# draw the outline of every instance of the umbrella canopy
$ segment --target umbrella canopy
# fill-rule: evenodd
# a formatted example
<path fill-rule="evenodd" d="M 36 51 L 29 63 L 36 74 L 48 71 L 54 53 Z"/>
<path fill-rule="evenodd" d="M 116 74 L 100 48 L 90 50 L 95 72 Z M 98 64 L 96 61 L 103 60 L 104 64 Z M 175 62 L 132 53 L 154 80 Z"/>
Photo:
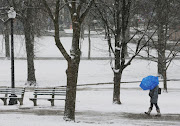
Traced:
<path fill-rule="evenodd" d="M 159 83 L 159 81 L 158 77 L 154 76 L 150 76 L 152 75 L 148 76 L 142 79 L 141 84 L 139 86 L 144 90 L 151 90 L 155 88 Z"/>

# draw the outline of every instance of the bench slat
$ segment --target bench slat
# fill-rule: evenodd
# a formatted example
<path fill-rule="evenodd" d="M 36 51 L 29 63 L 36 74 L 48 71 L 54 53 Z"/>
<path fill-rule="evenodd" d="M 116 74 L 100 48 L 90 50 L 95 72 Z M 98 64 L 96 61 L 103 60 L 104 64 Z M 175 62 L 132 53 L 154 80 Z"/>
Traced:
<path fill-rule="evenodd" d="M 22 97 L 0 97 L 0 99 L 3 98 L 8 98 L 6 99 L 15 98 L 17 99 Z"/>
<path fill-rule="evenodd" d="M 66 91 L 34 91 L 35 94 L 36 92 L 39 93 L 39 92 L 46 93 L 54 93 L 52 92 L 57 93 L 65 92 L 66 94 Z"/>
<path fill-rule="evenodd" d="M 19 101 L 20 105 L 23 105 L 23 97 L 24 99 L 25 88 L 0 88 L 0 96 L 1 94 L 0 98 L 4 103 L 4 105 L 7 105 L 7 99 L 17 99 Z M 18 97 L 14 97 L 14 95 L 12 98 L 10 94 L 13 94 L 17 96 Z M 3 95 L 5 96 L 2 96 Z"/>
<path fill-rule="evenodd" d="M 0 91 L 0 93 L 7 92 L 19 92 L 24 93 L 26 91 L 12 91 L 8 90 L 10 91 L 6 90 L 8 91 Z"/>
<path fill-rule="evenodd" d="M 38 100 L 36 99 L 43 100 L 52 100 L 50 99 L 55 100 L 64 100 L 66 99 L 54 98 L 30 98 L 30 100 Z"/>
<path fill-rule="evenodd" d="M 26 91 L 24 89 L 20 90 L 12 89 L 0 89 L 0 91 Z"/>
<path fill-rule="evenodd" d="M 56 94 L 66 94 L 66 92 L 34 92 L 34 96 L 36 94 L 48 94 L 46 95 L 51 94 L 49 95 Z"/>
<path fill-rule="evenodd" d="M 66 91 L 66 89 L 34 89 L 34 91 Z"/>
<path fill-rule="evenodd" d="M 24 93 L 24 91 L 0 91 L 0 93 L 10 93 L 14 92 L 19 93 Z"/>
<path fill-rule="evenodd" d="M 66 94 L 66 92 L 34 92 L 34 95 L 39 94 L 46 94 L 48 95 L 51 94 L 49 95 L 56 94 L 54 95 L 59 94 Z"/>
<path fill-rule="evenodd" d="M 24 88 L 0 88 L 2 90 L 12 90 L 10 89 L 17 90 L 24 90 Z"/>
<path fill-rule="evenodd" d="M 32 100 L 34 104 L 34 106 L 37 106 L 37 101 L 38 99 L 41 100 L 47 100 L 51 102 L 51 106 L 54 106 L 54 100 L 65 100 L 65 98 L 61 98 L 62 95 L 63 97 L 66 96 L 66 89 L 65 88 L 59 89 L 54 88 L 48 89 L 43 89 L 37 88 L 35 89 L 34 90 L 34 94 L 33 92 L 34 98 L 29 98 L 29 100 Z M 38 97 L 39 98 L 36 97 L 41 95 L 46 96 L 52 96 L 53 97 L 51 98 L 47 98 L 47 97 L 46 98 Z M 52 98 L 54 97 L 57 97 L 55 96 L 59 96 L 59 98 Z"/>
<path fill-rule="evenodd" d="M 20 95 L 24 95 L 24 93 L 2 93 L 5 95 L 11 94 Z"/>

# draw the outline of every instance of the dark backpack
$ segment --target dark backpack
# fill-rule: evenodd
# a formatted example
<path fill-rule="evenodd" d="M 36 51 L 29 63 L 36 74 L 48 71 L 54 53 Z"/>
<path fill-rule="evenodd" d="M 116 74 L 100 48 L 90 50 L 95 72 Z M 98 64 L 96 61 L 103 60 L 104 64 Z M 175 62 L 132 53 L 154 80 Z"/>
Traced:
<path fill-rule="evenodd" d="M 158 94 L 161 94 L 161 88 L 158 89 Z"/>

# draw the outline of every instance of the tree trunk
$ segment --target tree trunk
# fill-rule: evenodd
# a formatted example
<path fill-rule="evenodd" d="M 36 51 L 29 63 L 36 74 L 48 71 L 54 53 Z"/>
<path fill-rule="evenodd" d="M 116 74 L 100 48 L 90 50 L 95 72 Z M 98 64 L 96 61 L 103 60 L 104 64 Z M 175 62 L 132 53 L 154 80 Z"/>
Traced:
<path fill-rule="evenodd" d="M 66 72 L 67 76 L 67 84 L 66 97 L 65 108 L 64 117 L 66 121 L 76 120 L 75 119 L 75 112 L 76 96 L 76 92 L 77 80 L 78 76 L 79 60 L 77 63 L 75 60 L 71 60 L 73 61 L 68 63 L 68 68 Z"/>
<path fill-rule="evenodd" d="M 88 48 L 89 46 L 88 51 L 88 59 L 92 58 L 91 57 L 91 44 L 90 31 L 91 33 L 90 27 L 90 23 L 88 26 L 88 40 L 89 44 Z"/>
<path fill-rule="evenodd" d="M 164 89 L 167 93 L 167 72 L 166 65 L 166 61 L 167 60 L 163 59 L 164 62 L 161 63 L 163 63 L 162 66 L 162 73 L 163 81 Z"/>
<path fill-rule="evenodd" d="M 130 27 L 128 25 L 126 32 L 126 33 L 125 37 L 126 35 L 125 40 L 126 38 L 125 42 L 128 43 L 128 42 L 130 39 Z M 126 57 L 130 56 L 128 54 L 128 50 L 127 45 L 126 43 L 125 45 L 125 57 Z"/>
<path fill-rule="evenodd" d="M 158 31 L 158 74 L 159 74 L 163 76 L 163 65 L 165 61 L 165 47 L 164 40 L 165 42 L 164 37 L 164 35 L 163 24 L 159 24 Z"/>
<path fill-rule="evenodd" d="M 34 63 L 34 37 L 31 33 L 31 24 L 28 23 L 28 20 L 27 23 L 26 21 L 24 25 L 25 37 L 26 50 L 27 56 L 27 68 L 28 66 L 27 71 L 28 72 L 27 79 L 27 84 L 31 85 L 36 84 L 35 72 Z"/>
<path fill-rule="evenodd" d="M 5 39 L 5 52 L 6 58 L 10 58 L 10 50 L 9 41 L 9 37 L 8 24 L 6 22 L 4 31 Z"/>
<path fill-rule="evenodd" d="M 162 75 L 163 77 L 163 70 L 164 72 L 163 68 L 164 69 L 163 67 L 164 63 L 162 62 L 166 62 L 165 59 L 165 48 L 166 50 L 165 43 L 165 33 L 164 29 L 165 29 L 164 27 L 166 23 L 164 12 L 164 6 L 165 4 L 163 0 L 158 0 L 157 3 L 157 20 L 158 18 L 157 22 L 158 32 L 157 30 L 158 38 L 158 74 Z"/>
<path fill-rule="evenodd" d="M 64 119 L 68 121 L 74 121 L 75 119 L 75 113 L 76 93 L 76 88 L 77 84 L 78 72 L 80 60 L 81 53 L 80 49 L 80 45 L 79 41 L 80 37 L 81 25 L 83 22 L 83 21 L 87 15 L 94 1 L 95 0 L 91 0 L 84 12 L 82 11 L 81 10 L 85 1 L 78 1 L 74 0 L 72 1 L 64 0 L 65 4 L 69 10 L 71 16 L 73 31 L 72 44 L 70 52 L 70 55 L 67 53 L 61 42 L 59 38 L 59 27 L 58 23 L 59 17 L 59 13 L 61 9 L 60 4 L 61 1 L 59 0 L 56 1 L 56 6 L 55 11 L 53 14 L 52 12 L 46 1 L 47 0 L 44 0 L 42 1 L 46 8 L 49 15 L 53 21 L 55 29 L 55 38 L 56 46 L 57 46 L 59 50 L 67 61 L 68 65 L 68 67 L 66 71 L 67 76 L 67 80 L 66 99 L 65 104 Z"/>
<path fill-rule="evenodd" d="M 122 75 L 123 69 L 124 71 L 125 59 L 125 54 L 127 50 L 126 51 L 127 47 L 127 42 L 125 41 L 129 41 L 127 39 L 128 36 L 126 35 L 127 31 L 128 17 L 126 20 L 126 12 L 127 10 L 126 5 L 126 1 L 124 0 L 122 2 L 122 17 L 121 22 L 122 20 L 121 24 L 119 20 L 117 20 L 117 27 L 115 37 L 115 63 L 114 80 L 114 93 L 113 102 L 119 104 L 121 104 L 120 97 L 120 86 Z M 120 35 L 122 39 L 121 42 L 121 49 L 120 46 Z M 119 1 L 116 1 L 117 4 Z M 118 6 L 117 6 L 117 10 L 118 10 Z M 119 5 L 120 3 L 118 4 L 117 5 Z"/>
<path fill-rule="evenodd" d="M 114 86 L 113 99 L 113 103 L 117 104 L 121 104 L 120 97 L 120 87 L 121 77 L 122 73 L 120 72 L 116 72 L 118 73 L 114 72 Z"/>
<path fill-rule="evenodd" d="M 117 104 L 121 104 L 120 99 L 120 85 L 121 79 L 120 64 L 120 42 L 119 44 L 120 40 L 120 35 L 118 31 L 118 34 L 115 35 L 115 63 L 114 78 L 114 88 L 113 99 L 113 103 Z"/>
<path fill-rule="evenodd" d="M 165 69 L 163 72 L 163 81 L 164 85 L 164 89 L 167 93 L 167 71 Z"/>
<path fill-rule="evenodd" d="M 27 80 L 27 84 L 30 85 L 36 84 L 35 72 L 34 63 L 34 39 L 33 18 L 32 8 L 28 8 L 27 11 L 27 16 L 23 22 L 24 26 L 25 38 L 26 49 L 27 55 L 27 65 L 28 69 L 27 70 L 28 74 L 27 77 L 28 75 Z"/>
<path fill-rule="evenodd" d="M 64 119 L 68 121 L 75 120 L 75 110 L 76 94 L 76 90 L 78 75 L 78 71 L 79 67 L 80 59 L 81 52 L 79 48 L 80 30 L 80 25 L 77 21 L 75 17 L 73 24 L 73 34 L 72 45 L 70 55 L 71 55 L 71 59 L 72 60 L 68 61 L 68 68 L 66 72 L 67 74 L 67 82 L 66 99 L 65 106 Z"/>

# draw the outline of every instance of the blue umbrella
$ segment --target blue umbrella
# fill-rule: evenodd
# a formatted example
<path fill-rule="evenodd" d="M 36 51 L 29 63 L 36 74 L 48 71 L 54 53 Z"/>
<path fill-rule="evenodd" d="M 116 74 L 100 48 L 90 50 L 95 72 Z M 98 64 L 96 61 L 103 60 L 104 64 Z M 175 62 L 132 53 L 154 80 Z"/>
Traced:
<path fill-rule="evenodd" d="M 141 84 L 139 86 L 144 90 L 151 90 L 155 88 L 159 83 L 158 77 L 154 76 L 150 76 L 152 75 L 148 76 L 142 79 Z"/>

